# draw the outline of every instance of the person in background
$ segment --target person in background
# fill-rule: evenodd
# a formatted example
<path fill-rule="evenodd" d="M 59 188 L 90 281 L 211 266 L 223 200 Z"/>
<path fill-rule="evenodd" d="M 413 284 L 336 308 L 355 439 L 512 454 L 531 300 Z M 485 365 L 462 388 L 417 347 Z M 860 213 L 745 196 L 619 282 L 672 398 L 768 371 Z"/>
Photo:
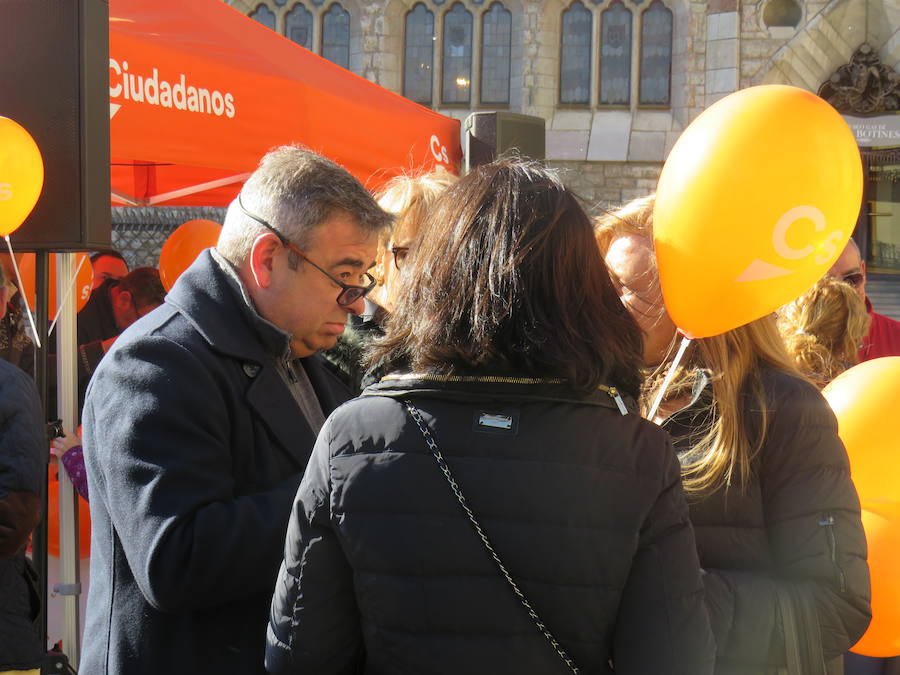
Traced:
<path fill-rule="evenodd" d="M 93 279 L 92 290 L 97 288 L 110 279 L 120 279 L 126 276 L 129 272 L 128 264 L 122 254 L 117 251 L 110 249 L 111 250 L 98 251 L 91 254 L 89 258 L 92 266 L 93 274 Z"/>
<path fill-rule="evenodd" d="M 6 253 L 0 253 L 0 264 L 6 281 L 7 297 L 5 312 L 0 319 L 0 358 L 17 366 L 33 377 L 35 365 L 34 361 L 35 357 L 34 344 L 29 334 L 24 306 L 24 299 L 15 283 L 15 274 L 11 257 Z"/>
<path fill-rule="evenodd" d="M 367 271 L 374 263 L 378 237 L 392 219 L 354 177 L 336 164 L 305 149 L 284 146 L 267 153 L 229 207 L 216 248 L 204 250 L 176 282 L 161 307 L 127 329 L 103 359 L 90 383 L 84 413 L 84 456 L 88 474 L 92 528 L 90 583 L 81 671 L 94 675 L 251 675 L 264 672 L 265 627 L 272 586 L 281 560 L 288 513 L 318 432 L 329 413 L 351 394 L 325 367 L 317 353 L 334 345 L 350 314 L 362 312 L 364 296 L 375 286 Z"/>
<path fill-rule="evenodd" d="M 869 330 L 870 318 L 865 306 L 851 286 L 830 276 L 826 276 L 793 302 L 789 303 L 778 310 L 778 328 L 784 340 L 788 353 L 801 373 L 822 388 L 843 371 L 857 363 L 860 343 Z"/>
<path fill-rule="evenodd" d="M 427 215 L 384 339 L 375 344 L 372 358 L 410 372 L 394 372 L 331 415 L 321 432 L 290 515 L 285 554 L 272 602 L 265 664 L 270 673 L 384 673 L 409 674 L 513 673 L 531 675 L 566 672 L 611 673 L 618 675 L 707 675 L 712 672 L 713 646 L 703 602 L 699 569 L 675 456 L 665 433 L 626 409 L 623 399 L 639 393 L 640 344 L 639 330 L 618 300 L 605 268 L 593 249 L 591 224 L 578 202 L 554 172 L 532 162 L 506 160 L 476 168 L 441 194 Z M 469 507 L 487 534 L 481 534 L 463 512 Z"/>
<path fill-rule="evenodd" d="M 85 501 L 89 501 L 89 494 L 86 471 L 84 463 L 82 440 L 79 433 L 65 431 L 63 436 L 52 438 L 50 452 L 63 466 L 75 490 Z"/>
<path fill-rule="evenodd" d="M 738 675 L 782 672 L 840 674 L 843 653 L 863 635 L 871 618 L 868 571 L 859 500 L 849 474 L 849 464 L 831 409 L 816 388 L 801 376 L 787 354 L 772 314 L 717 336 L 693 340 L 682 366 L 654 420 L 670 433 L 678 452 L 701 564 L 707 605 L 717 646 L 715 675 Z M 645 347 L 673 342 L 675 329 L 662 302 L 653 248 L 652 227 L 653 198 L 645 198 L 599 220 L 597 241 L 626 307 L 640 320 L 644 319 Z M 645 411 L 659 392 L 660 379 L 653 379 L 644 394 Z M 665 356 L 655 371 L 665 376 L 671 357 Z"/>
<path fill-rule="evenodd" d="M 47 448 L 41 405 L 34 382 L 24 371 L 6 361 L 0 360 L 0 673 L 15 672 L 38 675 L 46 648 L 41 641 L 36 621 L 39 611 L 38 577 L 26 556 L 26 546 L 29 536 L 41 518 L 41 486 L 45 469 Z M 0 316 L 6 310 L 9 291 L 4 271 L 0 265 Z"/>
<path fill-rule="evenodd" d="M 371 342 L 384 334 L 383 327 L 395 304 L 401 285 L 401 273 L 425 217 L 441 193 L 456 181 L 457 177 L 442 169 L 417 176 L 398 176 L 389 181 L 377 197 L 380 207 L 395 215 L 394 225 L 379 241 L 375 267 L 372 273 L 377 283 L 366 303 L 366 308 L 361 315 L 351 317 L 346 330 L 339 338 L 335 347 L 322 353 L 337 375 L 357 394 L 383 374 L 377 366 L 367 373 L 362 366 L 364 351 Z"/>
<path fill-rule="evenodd" d="M 858 245 L 851 238 L 838 259 L 830 269 L 829 274 L 851 285 L 865 305 L 870 317 L 870 328 L 859 349 L 859 360 L 864 361 L 886 356 L 900 356 L 900 322 L 875 312 L 871 302 L 866 295 L 866 264 L 862 261 Z"/>

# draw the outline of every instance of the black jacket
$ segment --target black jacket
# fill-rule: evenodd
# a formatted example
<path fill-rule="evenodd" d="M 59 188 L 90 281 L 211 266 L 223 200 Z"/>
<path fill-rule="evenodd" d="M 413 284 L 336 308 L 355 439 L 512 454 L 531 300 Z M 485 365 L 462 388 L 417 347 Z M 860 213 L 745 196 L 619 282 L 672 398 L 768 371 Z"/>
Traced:
<path fill-rule="evenodd" d="M 622 415 L 606 392 L 580 398 L 563 386 L 543 383 L 461 382 L 424 378 L 384 381 L 334 412 L 322 430 L 291 514 L 283 562 L 272 602 L 266 664 L 272 673 L 461 674 L 561 674 L 570 671 L 531 620 L 477 537 L 420 433 L 398 398 L 409 398 L 420 409 L 470 505 L 502 559 L 544 622 L 584 673 L 611 673 L 609 659 L 616 661 L 616 675 L 711 674 L 713 646 L 703 605 L 698 565 L 675 456 L 665 433 L 635 414 Z"/>
<path fill-rule="evenodd" d="M 786 646 L 799 645 L 806 669 L 800 675 L 842 672 L 839 657 L 862 636 L 870 620 L 869 585 L 865 538 L 861 523 L 859 500 L 850 478 L 848 460 L 832 412 L 815 387 L 784 372 L 769 370 L 763 376 L 770 411 L 765 443 L 752 462 L 752 479 L 744 492 L 735 487 L 716 492 L 690 504 L 691 519 L 695 529 L 709 612 L 717 643 L 717 675 L 761 675 L 786 667 Z M 691 435 L 697 433 L 710 401 L 708 387 L 685 409 L 671 417 L 664 426 L 672 433 L 681 458 L 690 457 Z M 759 410 L 752 412 L 750 427 L 759 427 Z"/>
<path fill-rule="evenodd" d="M 0 671 L 38 668 L 44 651 L 34 621 L 38 615 L 39 604 L 35 583 L 36 577 L 25 556 L 25 546 L 29 535 L 40 519 L 40 499 L 42 480 L 47 462 L 48 452 L 40 403 L 35 385 L 29 376 L 19 368 L 0 359 Z"/>
<path fill-rule="evenodd" d="M 90 385 L 85 411 L 84 450 L 91 495 L 92 538 L 91 575 L 81 672 L 91 675 L 251 674 L 263 671 L 266 615 L 282 549 L 290 505 L 316 438 L 276 369 L 276 360 L 288 352 L 288 336 L 263 320 L 243 301 L 237 284 L 205 251 L 175 284 L 164 305 L 126 329 L 102 361 Z M 302 361 L 326 414 L 349 395 L 315 356 Z"/>

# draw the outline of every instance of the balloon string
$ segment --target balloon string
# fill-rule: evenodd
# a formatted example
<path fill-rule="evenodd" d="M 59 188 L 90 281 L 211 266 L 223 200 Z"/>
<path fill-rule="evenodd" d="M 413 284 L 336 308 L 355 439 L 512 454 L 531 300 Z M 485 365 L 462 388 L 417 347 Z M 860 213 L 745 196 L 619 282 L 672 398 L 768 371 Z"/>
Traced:
<path fill-rule="evenodd" d="M 653 421 L 666 392 L 674 378 L 678 367 L 688 346 L 691 342 L 691 339 L 685 336 L 682 340 L 677 353 L 670 367 L 659 391 L 647 416 L 650 421 Z"/>
<path fill-rule="evenodd" d="M 13 251 L 9 235 L 6 235 L 5 238 L 15 272 L 19 290 L 24 299 L 24 286 L 21 277 L 18 264 Z M 37 331 L 34 318 L 26 297 L 24 304 L 29 321 L 31 326 L 33 338 L 38 348 L 41 348 L 41 341 Z"/>
<path fill-rule="evenodd" d="M 61 302 L 60 302 L 55 315 L 48 331 L 48 337 L 51 335 L 57 322 L 63 307 L 74 289 L 78 274 L 87 257 L 86 256 L 82 256 L 67 286 Z"/>

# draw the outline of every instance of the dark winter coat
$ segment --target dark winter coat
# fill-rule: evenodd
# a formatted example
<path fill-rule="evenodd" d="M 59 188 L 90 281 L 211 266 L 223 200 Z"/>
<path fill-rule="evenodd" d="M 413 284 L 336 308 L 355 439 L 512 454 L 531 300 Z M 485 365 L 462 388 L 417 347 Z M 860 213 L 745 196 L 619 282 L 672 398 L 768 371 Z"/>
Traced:
<path fill-rule="evenodd" d="M 288 336 L 260 318 L 246 303 L 236 282 L 205 251 L 175 285 L 164 304 L 125 331 L 102 361 L 90 385 L 85 412 L 84 450 L 91 496 L 92 536 L 91 578 L 81 671 L 91 675 L 253 674 L 263 672 L 266 616 L 281 555 L 290 506 L 316 438 L 276 369 L 277 359 L 288 353 Z M 348 392 L 321 364 L 318 356 L 301 360 L 326 414 L 348 397 Z"/>
<path fill-rule="evenodd" d="M 681 489 L 678 464 L 666 434 L 635 414 L 622 415 L 607 392 L 583 397 L 560 385 L 506 381 L 454 382 L 445 378 L 387 379 L 336 411 L 323 427 L 291 514 L 283 563 L 272 604 L 265 664 L 271 673 L 455 675 L 547 674 L 571 672 L 528 616 L 475 533 L 419 431 L 399 399 L 410 398 L 421 411 L 468 502 L 509 571 L 554 636 L 585 673 L 612 673 L 609 660 L 616 661 L 616 675 L 711 674 L 713 647 L 705 613 L 694 542 Z"/>
<path fill-rule="evenodd" d="M 841 673 L 840 657 L 864 632 L 870 620 L 870 597 L 865 538 L 860 519 L 860 504 L 850 477 L 847 455 L 837 433 L 836 419 L 815 386 L 782 372 L 771 370 L 763 375 L 770 416 L 764 445 L 752 463 L 752 477 L 746 489 L 720 490 L 690 504 L 691 521 L 694 525 L 710 616 L 717 643 L 717 675 L 759 675 L 782 672 L 786 665 L 786 645 L 800 645 L 799 659 L 808 668 L 798 675 Z M 671 417 L 666 424 L 683 459 L 690 458 L 691 435 L 699 433 L 710 402 L 708 387 L 684 410 Z M 759 428 L 758 411 L 754 411 L 750 427 Z"/>
<path fill-rule="evenodd" d="M 25 548 L 29 536 L 40 519 L 41 487 L 49 452 L 37 390 L 31 378 L 19 368 L 0 359 L 0 671 L 39 668 L 44 651 L 35 622 L 39 609 L 35 573 L 26 559 Z"/>

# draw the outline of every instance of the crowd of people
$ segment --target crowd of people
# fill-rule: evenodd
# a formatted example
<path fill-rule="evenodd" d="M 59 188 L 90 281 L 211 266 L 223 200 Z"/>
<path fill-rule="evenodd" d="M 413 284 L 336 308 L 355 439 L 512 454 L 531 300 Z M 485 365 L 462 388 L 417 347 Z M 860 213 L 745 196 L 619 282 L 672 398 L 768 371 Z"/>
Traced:
<path fill-rule="evenodd" d="M 342 167 L 303 148 L 281 147 L 265 155 L 229 208 L 217 247 L 205 250 L 165 296 L 153 269 L 133 270 L 109 253 L 94 258 L 96 288 L 79 318 L 80 383 L 84 383 L 83 439 L 69 432 L 53 446 L 92 511 L 91 579 L 80 671 L 92 675 L 147 673 L 609 673 L 641 675 L 894 675 L 897 659 L 869 659 L 846 653 L 866 631 L 871 616 L 865 534 L 847 456 L 820 388 L 859 360 L 900 353 L 900 323 L 876 314 L 865 296 L 865 267 L 852 240 L 824 279 L 778 312 L 717 336 L 693 340 L 680 364 L 672 364 L 679 333 L 665 309 L 653 249 L 653 195 L 632 202 L 593 221 L 554 170 L 523 159 L 501 159 L 458 178 L 443 172 L 394 179 L 375 198 Z M 30 630 L 25 539 L 37 520 L 33 439 L 4 434 L 0 494 L 0 520 L 31 510 L 15 529 L 0 525 L 0 586 L 18 600 L 15 622 L 0 610 L 0 646 Z M 27 375 L 3 363 L 1 387 L 18 393 L 3 400 L 33 432 L 36 395 Z M 0 670 L 37 668 L 40 646 L 21 638 L 0 649 Z"/>

